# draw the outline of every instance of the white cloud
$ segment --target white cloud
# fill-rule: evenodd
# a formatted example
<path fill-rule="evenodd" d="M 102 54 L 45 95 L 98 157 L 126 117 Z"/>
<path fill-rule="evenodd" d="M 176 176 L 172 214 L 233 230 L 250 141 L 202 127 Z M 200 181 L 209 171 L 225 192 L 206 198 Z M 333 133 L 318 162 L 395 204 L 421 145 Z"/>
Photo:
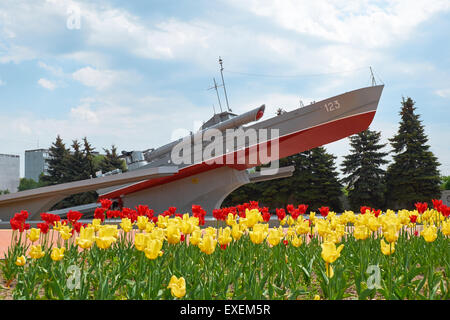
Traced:
<path fill-rule="evenodd" d="M 0 80 L 0 86 L 2 86 L 6 85 L 6 82 L 1 79 Z"/>
<path fill-rule="evenodd" d="M 443 98 L 445 98 L 450 97 L 450 88 L 445 88 L 447 89 L 439 89 L 434 91 L 435 94 Z"/>
<path fill-rule="evenodd" d="M 51 81 L 44 78 L 40 78 L 38 81 L 38 84 L 44 88 L 52 91 L 53 90 L 56 88 L 56 84 Z"/>
<path fill-rule="evenodd" d="M 345 0 L 329 1 L 266 0 L 252 0 L 248 1 L 230 0 L 232 4 L 249 11 L 256 15 L 272 19 L 275 23 L 283 28 L 303 34 L 309 35 L 337 43 L 362 46 L 371 48 L 389 45 L 410 35 L 419 24 L 429 19 L 433 14 L 450 9 L 450 2 L 445 0 L 421 0 L 415 1 L 403 0 L 388 2 L 379 2 L 365 1 L 353 2 Z"/>
<path fill-rule="evenodd" d="M 85 67 L 75 71 L 72 75 L 73 79 L 77 80 L 86 86 L 93 87 L 100 90 L 104 89 L 112 85 L 120 79 L 120 73 L 115 71 L 109 70 L 100 70 L 94 69 L 90 67 Z"/>
<path fill-rule="evenodd" d="M 16 45 L 12 45 L 8 47 L 5 46 L 0 43 L 0 63 L 8 63 L 12 62 L 16 64 L 17 64 L 23 61 L 35 59 L 36 53 L 31 49 L 27 47 L 23 46 Z"/>

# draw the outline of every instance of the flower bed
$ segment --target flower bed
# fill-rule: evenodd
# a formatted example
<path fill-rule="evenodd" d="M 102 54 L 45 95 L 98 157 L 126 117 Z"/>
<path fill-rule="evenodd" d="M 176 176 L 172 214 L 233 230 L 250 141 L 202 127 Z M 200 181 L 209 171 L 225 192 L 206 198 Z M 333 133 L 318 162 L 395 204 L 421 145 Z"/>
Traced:
<path fill-rule="evenodd" d="M 319 208 L 320 216 L 311 211 L 308 216 L 306 205 L 288 205 L 286 209 L 275 209 L 281 226 L 269 229 L 270 214 L 268 208 L 260 208 L 255 201 L 236 207 L 214 210 L 213 215 L 217 220 L 217 227 L 204 227 L 206 212 L 199 206 L 193 206 L 191 214 L 179 214 L 174 207 L 157 216 L 146 206 L 139 206 L 135 209 L 109 210 L 110 201 L 103 201 L 91 223 L 83 225 L 79 221 L 82 216 L 79 212 L 69 212 L 65 221 L 52 214 L 41 214 L 43 223 L 32 229 L 27 224 L 28 212 L 22 211 L 11 219 L 13 238 L 1 266 L 5 289 L 13 299 L 289 299 L 448 299 L 449 249 L 450 221 L 450 208 L 435 200 L 433 210 L 425 204 L 416 204 L 417 210 L 381 211 L 366 207 L 356 214 L 349 210 L 338 216 L 326 207 Z M 121 218 L 120 226 L 107 223 L 110 218 Z"/>

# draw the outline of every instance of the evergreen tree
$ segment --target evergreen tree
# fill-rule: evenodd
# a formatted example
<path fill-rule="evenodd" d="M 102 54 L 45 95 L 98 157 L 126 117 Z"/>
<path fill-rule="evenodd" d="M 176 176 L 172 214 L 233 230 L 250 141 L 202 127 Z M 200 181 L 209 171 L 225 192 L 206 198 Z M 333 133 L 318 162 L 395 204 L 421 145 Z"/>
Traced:
<path fill-rule="evenodd" d="M 47 175 L 42 178 L 43 182 L 50 185 L 58 184 L 70 181 L 67 172 L 67 159 L 69 155 L 69 150 L 67 149 L 60 136 L 58 135 L 55 141 L 49 149 L 49 154 Z"/>
<path fill-rule="evenodd" d="M 91 175 L 92 161 L 86 156 L 91 154 L 92 150 L 86 138 L 84 138 L 84 151 L 81 150 L 81 145 L 78 140 L 74 140 L 71 146 L 73 150 L 67 157 L 66 163 L 67 165 L 66 174 L 70 182 L 88 179 L 92 177 Z M 90 203 L 97 201 L 98 195 L 95 191 L 90 191 L 69 196 L 54 206 L 53 209 L 58 209 Z M 86 153 L 86 148 L 88 148 L 88 153 Z"/>
<path fill-rule="evenodd" d="M 388 167 L 386 176 L 387 180 L 387 198 L 390 206 L 396 205 L 400 207 L 413 208 L 415 202 L 430 202 L 432 198 L 440 198 L 440 181 L 438 167 L 440 165 L 433 153 L 429 150 L 428 139 L 424 132 L 424 128 L 419 117 L 414 111 L 416 110 L 415 103 L 409 96 L 406 100 L 403 98 L 400 114 L 401 118 L 400 125 L 397 134 L 390 140 L 393 151 L 393 163 Z"/>
<path fill-rule="evenodd" d="M 121 169 L 123 173 L 124 172 L 127 171 L 125 163 L 123 159 L 119 158 L 118 154 L 117 153 L 117 149 L 113 144 L 111 150 L 105 149 L 104 150 L 106 154 L 100 163 L 100 168 L 104 174 L 105 173 L 116 169 Z"/>
<path fill-rule="evenodd" d="M 325 147 L 318 147 L 311 150 L 310 157 L 311 169 L 311 180 L 307 190 L 305 192 L 305 202 L 303 203 L 309 204 L 309 209 L 315 210 L 322 206 L 329 206 L 331 210 L 338 212 L 342 211 L 342 205 L 340 197 L 342 196 L 342 186 L 338 178 L 338 173 L 336 170 L 335 162 L 336 156 L 327 153 Z"/>
<path fill-rule="evenodd" d="M 222 207 L 239 204 L 253 200 L 258 201 L 261 206 L 267 206 L 273 209 L 279 207 L 286 207 L 287 204 L 308 204 L 310 210 L 315 210 L 322 206 L 330 206 L 332 210 L 340 211 L 342 207 L 341 202 L 339 198 L 342 194 L 341 187 L 334 163 L 335 157 L 327 153 L 324 147 L 306 151 L 280 160 L 280 167 L 294 165 L 295 169 L 291 177 L 267 181 L 245 185 L 231 193 L 225 200 Z"/>
<path fill-rule="evenodd" d="M 372 131 L 368 129 L 350 137 L 351 150 L 349 155 L 345 156 L 342 165 L 342 173 L 347 176 L 341 180 L 346 186 L 350 205 L 353 210 L 358 210 L 362 206 L 369 206 L 377 208 L 385 208 L 385 171 L 381 167 L 389 162 L 383 158 L 387 157 L 387 153 L 379 151 L 387 145 L 385 144 L 380 144 L 380 140 L 381 132 Z"/>
<path fill-rule="evenodd" d="M 93 153 L 94 149 L 88 141 L 86 136 L 85 138 L 84 136 L 83 141 L 84 148 L 83 151 L 84 156 L 83 159 L 83 169 L 87 174 L 89 179 L 90 177 L 94 178 L 96 176 L 95 174 L 97 170 L 95 166 L 94 159 L 95 157 Z"/>

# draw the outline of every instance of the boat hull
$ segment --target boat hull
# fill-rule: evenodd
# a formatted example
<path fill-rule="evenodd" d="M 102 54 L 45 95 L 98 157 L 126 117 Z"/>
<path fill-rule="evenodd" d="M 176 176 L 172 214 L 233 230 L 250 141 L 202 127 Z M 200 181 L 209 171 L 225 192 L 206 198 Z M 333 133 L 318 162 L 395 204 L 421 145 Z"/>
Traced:
<path fill-rule="evenodd" d="M 106 198 L 115 199 L 133 193 L 144 190 L 151 192 L 152 188 L 165 184 L 226 166 L 238 170 L 243 170 L 268 162 L 259 157 L 259 149 L 266 148 L 271 161 L 283 158 L 333 142 L 365 130 L 369 127 L 375 115 L 384 85 L 363 88 L 329 98 L 246 127 L 245 130 L 253 129 L 258 133 L 261 129 L 272 130 L 278 130 L 277 138 L 272 137 L 261 140 L 259 135 L 257 144 L 252 144 L 244 139 L 236 144 L 231 151 L 191 164 L 179 164 L 179 172 L 172 176 L 143 181 L 102 193 L 99 199 Z M 169 152 L 166 156 L 146 166 L 152 166 L 167 165 L 171 160 Z M 250 161 L 250 154 L 256 150 L 258 155 L 256 161 Z M 202 158 L 203 154 L 195 156 L 195 150 L 192 154 L 192 159 Z M 202 153 L 204 149 L 196 151 Z"/>

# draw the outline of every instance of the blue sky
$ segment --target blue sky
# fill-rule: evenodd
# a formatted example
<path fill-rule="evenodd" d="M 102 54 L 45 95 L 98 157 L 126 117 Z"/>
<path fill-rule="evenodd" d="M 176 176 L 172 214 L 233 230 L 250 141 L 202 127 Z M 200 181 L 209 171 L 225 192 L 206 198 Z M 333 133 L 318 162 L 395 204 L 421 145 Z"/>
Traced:
<path fill-rule="evenodd" d="M 224 59 L 224 73 L 231 108 L 236 112 L 243 112 L 266 103 L 266 118 L 272 116 L 278 107 L 291 110 L 297 107 L 300 99 L 306 103 L 370 85 L 369 66 L 373 67 L 377 75 L 386 85 L 371 129 L 381 131 L 384 143 L 396 133 L 398 127 L 400 104 L 403 96 L 414 98 L 432 149 L 442 165 L 439 169 L 443 175 L 450 175 L 450 1 L 435 0 L 421 1 L 299 1 L 289 0 L 147 1 L 1 0 L 0 8 L 0 153 L 21 155 L 21 176 L 24 172 L 24 150 L 50 146 L 59 133 L 68 146 L 73 139 L 87 138 L 99 151 L 114 144 L 121 150 L 141 150 L 162 145 L 183 131 L 196 129 L 212 115 L 212 105 L 219 109 L 215 93 L 206 89 L 212 85 L 212 78 L 220 79 L 218 56 Z M 338 157 L 338 165 L 349 149 L 347 138 L 325 146 Z"/>

